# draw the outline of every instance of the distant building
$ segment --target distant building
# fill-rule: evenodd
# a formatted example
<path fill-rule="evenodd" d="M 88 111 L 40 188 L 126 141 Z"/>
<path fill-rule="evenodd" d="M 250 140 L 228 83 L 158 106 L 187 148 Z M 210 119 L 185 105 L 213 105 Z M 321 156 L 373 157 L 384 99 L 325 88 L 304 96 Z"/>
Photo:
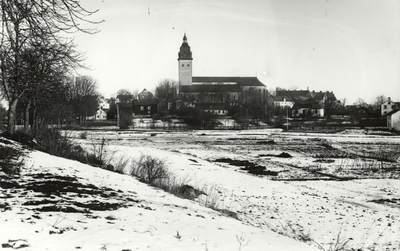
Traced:
<path fill-rule="evenodd" d="M 193 76 L 192 67 L 193 60 L 192 53 L 185 34 L 183 38 L 183 42 L 178 53 L 178 70 L 179 74 L 178 95 L 185 105 L 194 106 L 204 111 L 211 111 L 215 114 L 222 115 L 226 115 L 228 110 L 231 106 L 240 105 L 245 102 L 249 102 L 257 94 L 262 99 L 265 104 L 262 110 L 266 111 L 266 102 L 268 97 L 267 87 L 255 77 L 219 77 L 221 76 L 212 77 L 208 76 L 200 77 Z"/>
<path fill-rule="evenodd" d="M 107 112 L 102 109 L 98 109 L 95 114 L 94 116 L 94 120 L 107 120 Z"/>
<path fill-rule="evenodd" d="M 318 92 L 306 90 L 284 90 L 277 88 L 275 96 L 273 96 L 275 106 L 280 106 L 278 107 L 286 106 L 292 108 L 292 116 L 297 117 L 301 116 L 304 117 L 323 117 L 326 115 L 330 115 L 333 109 L 338 102 L 333 92 L 325 91 L 327 92 Z"/>
<path fill-rule="evenodd" d="M 391 101 L 390 97 L 388 97 L 388 100 L 381 105 L 381 116 L 384 116 L 391 112 L 392 110 L 396 109 L 400 109 L 400 102 L 395 102 Z"/>
<path fill-rule="evenodd" d="M 395 129 L 400 131 L 400 109 L 395 109 L 386 114 L 387 123 L 387 127 L 390 129 Z"/>
<path fill-rule="evenodd" d="M 296 102 L 292 108 L 292 116 L 295 117 L 324 117 L 324 110 L 319 103 L 311 100 L 307 101 Z"/>
<path fill-rule="evenodd" d="M 310 92 L 307 88 L 307 90 L 283 90 L 277 87 L 275 96 L 280 97 L 285 97 L 286 99 L 290 99 L 295 102 L 298 101 L 311 99 L 312 97 Z"/>
<path fill-rule="evenodd" d="M 151 92 L 146 89 L 145 89 L 140 93 L 138 95 L 138 99 L 134 99 L 133 102 L 133 110 L 134 116 L 149 116 L 157 113 L 158 101 Z"/>
<path fill-rule="evenodd" d="M 274 104 L 276 107 L 280 107 L 284 108 L 285 107 L 292 108 L 294 104 L 294 103 L 293 99 L 289 96 L 285 97 L 286 96 L 272 96 L 273 101 L 274 99 Z"/>
<path fill-rule="evenodd" d="M 194 107 L 206 112 L 209 112 L 215 115 L 224 116 L 228 115 L 228 111 L 226 105 L 222 103 L 196 103 L 195 102 Z"/>

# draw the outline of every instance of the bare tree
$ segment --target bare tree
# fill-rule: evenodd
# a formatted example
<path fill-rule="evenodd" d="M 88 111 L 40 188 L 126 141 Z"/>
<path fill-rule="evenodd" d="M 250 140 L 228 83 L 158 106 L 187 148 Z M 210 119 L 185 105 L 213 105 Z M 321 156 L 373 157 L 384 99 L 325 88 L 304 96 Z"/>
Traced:
<path fill-rule="evenodd" d="M 120 95 L 132 95 L 132 92 L 127 89 L 121 89 L 117 91 L 117 96 Z"/>
<path fill-rule="evenodd" d="M 78 31 L 89 33 L 94 33 L 98 30 L 81 28 L 83 23 L 97 23 L 87 19 L 93 14 L 97 12 L 88 11 L 81 6 L 77 0 L 60 0 L 52 1 L 34 0 L 26 1 L 2 0 L 0 4 L 1 31 L 0 50 L 0 85 L 3 95 L 8 102 L 8 121 L 7 132 L 14 132 L 15 128 L 16 109 L 18 101 L 32 84 L 38 84 L 32 82 L 30 78 L 26 78 L 24 69 L 28 66 L 28 62 L 24 60 L 24 53 L 32 49 L 32 45 L 52 44 L 58 46 L 71 44 L 73 39 L 66 39 L 58 35 Z M 74 54 L 70 54 L 70 58 L 66 60 L 68 68 L 82 67 L 79 55 Z"/>
<path fill-rule="evenodd" d="M 69 101 L 73 108 L 73 112 L 77 118 L 78 116 L 80 125 L 85 124 L 87 115 L 93 115 L 97 109 L 99 96 L 97 83 L 94 79 L 89 76 L 82 76 L 80 77 L 76 77 L 72 79 L 69 83 Z"/>
<path fill-rule="evenodd" d="M 24 123 L 26 131 L 28 129 L 30 112 L 30 108 L 33 108 L 34 124 L 36 132 L 40 114 L 42 115 L 42 123 L 44 118 L 49 118 L 50 114 L 55 115 L 49 111 L 54 107 L 60 107 L 61 102 L 65 93 L 65 88 L 64 81 L 66 77 L 68 67 L 72 61 L 79 61 L 80 56 L 75 49 L 75 44 L 71 42 L 67 42 L 64 44 L 52 44 L 48 42 L 43 42 L 39 43 L 32 43 L 28 50 L 24 50 L 22 61 L 28 66 L 22 69 L 25 80 L 30 81 L 19 101 L 19 108 L 24 109 L 25 118 Z M 59 121 L 61 115 L 60 110 L 57 115 Z M 46 112 L 41 113 L 40 109 L 46 110 Z"/>
<path fill-rule="evenodd" d="M 381 105 L 387 101 L 389 99 L 384 95 L 380 95 L 376 97 L 375 100 L 374 104 L 373 104 L 375 108 L 376 109 L 380 109 Z"/>
<path fill-rule="evenodd" d="M 365 101 L 364 99 L 360 98 L 358 98 L 354 104 L 355 105 L 359 107 L 367 107 L 368 105 Z"/>
<path fill-rule="evenodd" d="M 155 93 L 155 97 L 159 99 L 159 103 L 160 107 L 159 106 L 159 111 L 167 111 L 168 109 L 168 102 L 172 101 L 177 95 L 177 92 L 178 84 L 175 80 L 166 79 L 161 82 L 160 82 L 156 88 Z"/>

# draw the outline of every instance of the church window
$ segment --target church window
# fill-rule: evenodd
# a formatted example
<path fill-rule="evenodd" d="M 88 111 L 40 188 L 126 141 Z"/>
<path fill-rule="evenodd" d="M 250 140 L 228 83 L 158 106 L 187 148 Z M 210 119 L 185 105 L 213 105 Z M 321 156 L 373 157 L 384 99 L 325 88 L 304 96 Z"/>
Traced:
<path fill-rule="evenodd" d="M 182 67 L 184 67 L 184 64 L 182 64 Z"/>
<path fill-rule="evenodd" d="M 144 106 L 141 106 L 140 109 L 142 112 L 144 110 Z"/>
<path fill-rule="evenodd" d="M 387 107 L 388 106 L 384 105 L 384 109 L 387 109 Z"/>
<path fill-rule="evenodd" d="M 187 64 L 188 67 L 191 65 Z"/>
<path fill-rule="evenodd" d="M 148 106 L 148 110 L 151 110 L 151 106 Z"/>

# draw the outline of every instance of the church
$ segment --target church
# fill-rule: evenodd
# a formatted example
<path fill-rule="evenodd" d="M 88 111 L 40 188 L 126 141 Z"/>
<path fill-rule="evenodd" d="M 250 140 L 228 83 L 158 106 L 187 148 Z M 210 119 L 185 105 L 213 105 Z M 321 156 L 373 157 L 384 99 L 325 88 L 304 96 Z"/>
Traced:
<path fill-rule="evenodd" d="M 265 107 L 263 110 L 266 109 L 266 101 L 268 96 L 267 87 L 255 77 L 238 77 L 234 76 L 230 77 L 214 76 L 194 76 L 192 71 L 193 61 L 192 53 L 185 33 L 178 55 L 178 69 L 179 73 L 178 96 L 183 102 L 185 105 L 195 107 L 201 110 L 211 112 L 217 115 L 227 115 L 230 107 L 243 105 L 246 102 L 253 102 L 256 98 L 258 102 L 261 100 Z"/>

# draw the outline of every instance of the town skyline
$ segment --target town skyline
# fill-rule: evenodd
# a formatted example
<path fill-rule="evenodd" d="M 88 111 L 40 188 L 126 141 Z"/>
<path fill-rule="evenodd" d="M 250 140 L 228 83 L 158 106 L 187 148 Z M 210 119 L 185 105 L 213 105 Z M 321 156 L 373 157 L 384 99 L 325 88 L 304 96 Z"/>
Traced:
<path fill-rule="evenodd" d="M 396 1 L 326 1 L 311 0 L 297 1 L 251 1 L 245 4 L 240 1 L 220 1 L 216 2 L 196 1 L 147 1 L 105 0 L 100 3 L 88 0 L 83 0 L 80 5 L 91 10 L 99 9 L 98 13 L 93 16 L 94 20 L 106 20 L 101 24 L 96 26 L 100 31 L 97 35 L 75 34 L 75 40 L 79 50 L 86 51 L 86 64 L 92 69 L 78 73 L 91 76 L 97 80 L 100 93 L 106 96 L 114 95 L 119 89 L 140 90 L 147 89 L 153 91 L 159 82 L 165 79 L 178 80 L 178 52 L 185 32 L 193 54 L 193 76 L 229 76 L 256 77 L 271 90 L 276 88 L 297 89 L 334 92 L 338 99 L 346 98 L 348 104 L 353 104 L 359 97 L 370 104 L 376 96 L 384 95 L 400 102 L 400 3 Z"/>

